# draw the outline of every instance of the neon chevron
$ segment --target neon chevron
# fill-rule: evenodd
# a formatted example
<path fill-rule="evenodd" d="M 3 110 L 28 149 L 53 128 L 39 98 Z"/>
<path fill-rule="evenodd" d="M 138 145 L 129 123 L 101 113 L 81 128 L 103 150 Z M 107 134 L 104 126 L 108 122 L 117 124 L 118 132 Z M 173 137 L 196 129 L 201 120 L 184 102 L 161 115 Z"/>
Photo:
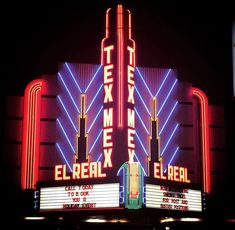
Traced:
<path fill-rule="evenodd" d="M 69 95 L 71 100 L 72 100 L 73 104 L 75 107 L 78 113 L 80 113 L 79 109 L 76 104 L 74 99 L 69 90 L 64 80 L 63 79 L 61 74 L 59 73 L 58 72 L 59 78 L 63 84 L 64 88 L 65 86 L 66 91 Z"/>
<path fill-rule="evenodd" d="M 144 168 L 141 163 L 136 154 L 134 155 L 137 161 L 139 162 L 143 172 L 144 172 L 144 175 L 147 176 L 146 172 L 145 172 Z"/>
<path fill-rule="evenodd" d="M 172 92 L 177 82 L 177 80 L 176 78 L 171 88 L 164 101 L 157 114 L 158 117 L 161 112 L 168 99 Z"/>
<path fill-rule="evenodd" d="M 180 148 L 178 147 L 177 147 L 174 152 L 173 155 L 170 160 L 168 164 L 168 165 L 172 165 L 171 164 L 175 157 L 177 153 Z"/>
<path fill-rule="evenodd" d="M 101 153 L 96 161 L 97 162 L 99 162 L 102 157 L 103 154 Z"/>
<path fill-rule="evenodd" d="M 71 70 L 68 64 L 65 62 L 65 64 L 72 78 L 80 93 L 82 93 L 82 91 L 75 78 L 74 75 Z"/>
<path fill-rule="evenodd" d="M 143 127 L 149 136 L 149 132 L 144 123 L 141 117 L 136 108 L 134 109 L 137 115 L 137 116 L 139 119 Z"/>
<path fill-rule="evenodd" d="M 148 156 L 148 153 L 143 144 L 137 132 L 135 132 L 135 134 L 138 140 L 141 145 L 141 146 L 143 149 L 146 155 Z"/>
<path fill-rule="evenodd" d="M 75 149 L 72 144 L 68 137 L 68 136 L 64 128 L 59 119 L 56 120 L 59 125 L 59 126 L 61 129 L 63 133 L 66 138 L 67 142 L 71 148 L 73 154 L 74 153 L 76 152 Z"/>
<path fill-rule="evenodd" d="M 88 90 L 91 85 L 94 81 L 94 80 L 96 77 L 102 66 L 103 65 L 100 65 L 92 78 L 84 92 L 85 93 L 87 93 Z"/>
<path fill-rule="evenodd" d="M 92 123 L 88 129 L 87 133 L 89 133 L 97 119 L 101 113 L 103 109 L 103 106 L 101 106 L 101 107 L 97 114 Z"/>
<path fill-rule="evenodd" d="M 89 151 L 89 155 L 90 154 L 97 142 L 103 131 L 103 129 L 101 129 L 98 134 L 98 135 L 93 143 L 93 144 L 90 149 Z"/>
<path fill-rule="evenodd" d="M 153 95 L 150 90 L 143 77 L 138 68 L 136 68 L 137 71 L 139 75 L 145 86 L 151 97 L 153 97 Z"/>
<path fill-rule="evenodd" d="M 167 124 L 167 123 L 169 120 L 175 109 L 178 104 L 178 102 L 177 100 L 173 107 L 168 116 L 164 124 L 159 132 L 159 135 L 161 135 L 161 134 L 164 130 L 164 129 Z"/>
<path fill-rule="evenodd" d="M 71 118 L 62 100 L 59 95 L 58 97 L 57 95 L 57 99 L 58 98 L 60 103 L 62 106 L 62 107 L 66 113 L 67 117 L 68 117 L 70 122 L 76 133 L 78 132 L 78 131 Z"/>
<path fill-rule="evenodd" d="M 72 169 L 68 161 L 65 156 L 65 155 L 62 150 L 59 144 L 57 142 L 56 145 L 57 149 L 58 148 L 60 153 L 64 160 L 66 164 L 72 173 Z"/>
<path fill-rule="evenodd" d="M 169 137 L 167 142 L 165 146 L 161 152 L 161 156 L 163 156 L 165 151 L 167 148 L 170 142 L 176 131 L 179 126 L 179 124 L 176 124 L 176 125 L 171 134 L 170 137 Z"/>
<path fill-rule="evenodd" d="M 94 97 L 90 103 L 86 111 L 86 113 L 88 113 L 90 109 L 97 97 L 99 93 L 100 93 L 103 86 L 103 83 L 99 88 Z"/>
<path fill-rule="evenodd" d="M 169 75 L 171 71 L 171 68 L 167 73 L 165 77 L 158 90 L 155 96 L 156 97 L 157 97 L 163 86 Z"/>
<path fill-rule="evenodd" d="M 143 104 L 146 110 L 151 117 L 151 114 L 148 108 L 141 95 L 139 91 L 135 85 L 134 87 L 138 95 L 141 100 L 141 101 Z"/>

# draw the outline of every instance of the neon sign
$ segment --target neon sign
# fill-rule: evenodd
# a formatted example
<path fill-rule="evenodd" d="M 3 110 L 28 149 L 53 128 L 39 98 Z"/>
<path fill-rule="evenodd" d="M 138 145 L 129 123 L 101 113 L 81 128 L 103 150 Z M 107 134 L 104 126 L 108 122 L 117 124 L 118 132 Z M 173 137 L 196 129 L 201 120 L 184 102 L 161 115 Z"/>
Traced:
<path fill-rule="evenodd" d="M 58 74 L 59 92 L 57 99 L 61 114 L 56 119 L 58 135 L 55 146 L 65 164 L 57 164 L 54 169 L 54 179 L 60 183 L 64 181 L 71 183 L 72 191 L 68 191 L 68 186 L 59 186 L 63 195 L 59 209 L 91 209 L 103 206 L 91 200 L 86 204 L 82 202 L 80 187 L 73 188 L 79 180 L 96 179 L 101 183 L 113 180 L 118 181 L 119 191 L 115 190 L 120 198 L 120 204 L 115 203 L 114 207 L 120 206 L 131 209 L 136 209 L 144 207 L 185 210 L 195 210 L 187 205 L 191 202 L 184 200 L 186 196 L 181 190 L 176 192 L 181 199 L 174 200 L 166 196 L 167 192 L 163 190 L 160 184 L 170 184 L 177 183 L 186 190 L 194 180 L 188 172 L 189 168 L 183 167 L 184 162 L 178 167 L 176 162 L 184 147 L 179 144 L 178 137 L 183 128 L 176 112 L 179 106 L 178 89 L 175 70 L 169 69 L 164 69 L 136 67 L 136 52 L 135 43 L 132 38 L 131 13 L 119 4 L 116 10 L 108 9 L 106 13 L 106 24 L 105 37 L 101 43 L 101 65 L 84 67 L 69 63 L 62 65 Z M 204 94 L 199 89 L 193 89 L 193 94 L 198 99 L 201 125 L 200 134 L 202 146 L 203 190 L 210 193 L 210 170 L 208 116 L 208 103 Z M 23 184 L 27 175 L 27 185 L 22 185 L 27 188 L 34 188 L 38 166 L 38 160 L 32 161 L 33 156 L 38 156 L 38 149 L 34 146 L 39 135 L 34 133 L 32 137 L 26 132 L 23 147 L 25 159 L 28 165 L 23 164 L 22 171 Z M 40 125 L 34 123 L 28 118 L 28 130 L 40 132 L 35 127 Z M 29 113 L 33 114 L 39 108 L 30 102 L 33 113 L 26 111 L 26 119 Z M 31 94 L 32 101 L 37 101 L 40 108 L 40 99 Z M 24 152 L 27 144 L 31 152 Z M 45 189 L 40 190 L 49 199 Z M 153 188 L 147 183 L 148 179 L 152 182 Z M 96 184 L 89 184 L 90 188 L 95 188 Z M 174 209 L 173 201 L 179 206 Z M 160 204 L 155 202 L 161 196 Z M 39 96 L 41 88 L 39 86 L 37 95 Z M 44 210 L 50 210 L 54 204 L 50 206 Z M 161 194 L 155 197 L 160 188 Z M 199 193 L 197 189 L 198 200 L 200 204 Z M 152 194 L 156 200 L 151 200 Z M 77 194 L 73 198 L 71 194 Z M 65 201 L 65 197 L 71 200 Z M 51 191 L 55 193 L 54 187 Z M 33 170 L 34 165 L 37 169 Z"/>
<path fill-rule="evenodd" d="M 163 166 L 164 165 L 159 162 L 155 162 L 154 165 L 154 178 L 165 180 L 181 182 L 190 183 L 190 181 L 188 178 L 188 172 L 187 168 L 176 166 L 168 165 L 167 172 L 166 174 L 164 173 Z"/>
<path fill-rule="evenodd" d="M 114 47 L 113 45 L 105 47 L 104 48 L 104 93 L 105 91 L 104 99 L 103 104 L 104 102 L 103 119 L 103 147 L 104 159 L 104 163 L 103 168 L 112 167 L 112 162 L 111 157 L 113 150 L 113 142 L 112 138 L 113 128 L 113 109 L 112 105 L 113 99 L 113 71 L 114 65 L 110 63 L 112 59 L 111 56 L 111 51 L 113 51 Z"/>
<path fill-rule="evenodd" d="M 135 134 L 135 112 L 133 108 L 134 103 L 135 105 L 134 96 L 134 75 L 135 65 L 134 67 L 135 54 L 134 49 L 129 46 L 127 46 L 127 50 L 129 51 L 129 62 L 127 66 L 127 73 L 128 93 L 128 98 L 127 102 L 131 104 L 130 108 L 127 108 L 127 117 L 128 123 L 127 121 L 128 130 L 127 128 L 128 136 L 127 134 L 128 142 L 128 149 L 129 163 L 133 163 L 134 162 L 135 146 L 134 136 Z"/>
<path fill-rule="evenodd" d="M 80 164 L 79 163 L 75 164 L 73 164 L 73 168 L 72 175 L 67 175 L 66 165 L 56 165 L 55 168 L 55 180 L 59 180 L 82 179 L 97 178 L 101 178 L 106 177 L 106 174 L 102 172 L 101 162 L 95 162 L 87 163 L 89 162 L 85 162 Z"/>
<path fill-rule="evenodd" d="M 89 135 L 86 129 L 86 123 L 89 116 L 85 113 L 89 111 L 91 105 L 85 110 L 85 101 L 86 95 L 78 84 L 71 68 L 67 63 L 66 66 L 73 80 L 76 84 L 81 94 L 81 100 L 79 114 L 78 153 L 73 164 L 70 168 L 71 173 L 67 173 L 67 165 L 57 165 L 55 168 L 55 180 L 60 180 L 81 179 L 109 177 L 112 172 L 119 169 L 127 161 L 129 169 L 125 169 L 125 173 L 136 174 L 136 178 L 129 179 L 129 184 L 130 194 L 141 193 L 141 191 L 135 192 L 138 181 L 138 174 L 139 167 L 143 168 L 135 153 L 136 149 L 137 138 L 140 142 L 140 138 L 136 132 L 136 110 L 135 108 L 136 104 L 135 91 L 141 97 L 140 93 L 135 86 L 135 71 L 136 67 L 135 54 L 135 43 L 131 36 L 131 14 L 129 10 L 125 11 L 121 5 L 118 5 L 116 11 L 116 34 L 112 34 L 115 30 L 111 28 L 112 25 L 110 21 L 112 10 L 108 9 L 106 13 L 106 26 L 105 37 L 102 41 L 101 46 L 101 62 L 103 66 L 103 77 L 102 75 L 104 93 L 102 101 L 103 107 L 103 119 L 102 140 L 103 161 L 99 162 L 90 161 L 90 153 L 88 156 L 88 139 Z M 157 96 L 165 83 L 171 71 L 169 70 L 162 82 L 157 91 L 155 97 L 148 87 L 148 92 L 150 92 L 152 104 L 152 113 L 149 113 L 151 122 L 150 127 L 150 152 L 146 151 L 148 160 L 150 163 L 148 176 L 158 179 L 190 183 L 188 172 L 186 168 L 168 165 L 163 165 L 162 161 L 164 150 L 165 152 L 179 124 L 176 124 L 175 128 L 169 139 L 160 153 L 160 139 L 158 131 L 159 119 L 157 116 L 162 111 L 176 84 L 177 79 L 174 80 L 169 91 L 160 107 L 157 113 Z M 124 33 L 127 26 L 129 33 Z M 162 172 L 167 169 L 167 176 Z M 99 89 L 94 98 L 98 95 Z M 112 38 L 116 35 L 116 40 Z M 66 85 L 65 80 L 62 85 Z M 70 140 L 67 141 L 72 146 Z M 91 147 L 92 150 L 96 142 Z M 68 86 L 65 87 L 68 92 Z M 139 75 L 143 78 L 138 70 Z M 165 121 L 164 127 L 167 125 Z M 146 87 L 146 82 L 144 81 Z"/>

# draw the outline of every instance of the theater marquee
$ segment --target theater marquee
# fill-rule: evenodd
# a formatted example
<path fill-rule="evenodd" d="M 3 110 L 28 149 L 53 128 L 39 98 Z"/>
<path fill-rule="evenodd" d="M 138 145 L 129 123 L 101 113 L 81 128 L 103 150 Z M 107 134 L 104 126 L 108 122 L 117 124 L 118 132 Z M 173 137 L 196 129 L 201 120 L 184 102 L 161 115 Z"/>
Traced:
<path fill-rule="evenodd" d="M 112 183 L 108 184 L 83 185 L 71 186 L 46 187 L 40 189 L 40 211 L 51 210 L 49 211 L 58 210 L 84 209 L 114 208 L 119 207 L 119 189 L 120 187 L 118 183 Z"/>
<path fill-rule="evenodd" d="M 184 104 L 179 100 L 182 88 L 176 77 L 176 71 L 171 69 L 144 68 L 136 66 L 136 46 L 132 36 L 131 12 L 118 5 L 116 9 L 107 9 L 106 16 L 105 36 L 101 43 L 101 65 L 64 63 L 60 65 L 57 77 L 58 88 L 57 101 L 57 107 L 59 111 L 56 121 L 57 136 L 55 145 L 56 151 L 60 157 L 62 163 L 54 165 L 54 182 L 38 183 L 37 188 L 35 206 L 41 211 L 53 211 L 113 209 L 127 208 L 131 209 L 150 208 L 183 211 L 192 211 L 201 212 L 203 208 L 202 195 L 210 192 L 210 168 L 208 118 L 208 104 L 206 96 L 199 89 L 193 88 L 185 94 L 189 97 L 196 97 L 199 106 L 198 127 L 200 148 L 202 165 L 191 168 L 196 161 L 182 152 L 193 150 L 182 144 L 185 136 L 192 141 L 197 137 L 187 135 L 187 130 L 192 127 L 179 121 L 185 114 L 175 113 L 181 105 L 192 106 L 189 102 Z M 39 126 L 40 118 L 41 94 L 46 83 L 40 80 L 32 83 L 26 90 L 25 100 L 23 156 L 22 177 L 22 189 L 35 189 L 38 178 L 39 141 L 40 131 Z M 35 119 L 29 119 L 33 113 Z M 201 167 L 201 173 L 196 172 Z M 181 151 L 181 158 L 177 157 Z"/>

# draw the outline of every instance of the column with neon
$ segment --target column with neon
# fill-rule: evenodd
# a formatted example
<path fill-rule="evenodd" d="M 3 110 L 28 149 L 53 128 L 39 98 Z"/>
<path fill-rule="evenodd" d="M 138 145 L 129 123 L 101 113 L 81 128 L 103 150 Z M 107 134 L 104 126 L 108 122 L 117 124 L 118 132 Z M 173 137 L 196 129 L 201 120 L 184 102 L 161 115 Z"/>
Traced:
<path fill-rule="evenodd" d="M 35 80 L 28 84 L 25 90 L 24 101 L 23 129 L 22 153 L 21 179 L 21 185 L 22 189 L 34 189 L 38 180 L 39 160 L 40 136 L 40 131 L 41 109 L 41 97 L 43 84 L 43 80 Z"/>
<path fill-rule="evenodd" d="M 196 98 L 198 101 L 199 105 L 200 117 L 199 122 L 200 120 L 200 131 L 201 141 L 202 149 L 201 147 L 202 157 L 202 161 L 203 187 L 203 191 L 210 194 L 211 186 L 210 162 L 210 153 L 209 132 L 209 120 L 208 115 L 209 117 L 208 106 L 208 100 L 206 95 L 201 90 L 197 88 L 193 88 L 193 94 Z"/>
<path fill-rule="evenodd" d="M 112 168 L 113 172 L 120 172 L 119 168 L 124 171 L 123 182 L 123 186 L 125 186 L 125 206 L 128 208 L 140 208 L 142 204 L 142 170 L 138 162 L 135 162 L 135 112 L 134 108 L 135 104 L 134 91 L 135 80 L 134 75 L 136 63 L 135 62 L 135 43 L 132 39 L 131 34 L 131 14 L 129 10 L 125 10 L 122 5 L 118 5 L 115 12 L 111 9 L 109 9 L 106 14 L 106 36 L 102 41 L 101 47 L 102 51 L 101 56 L 104 69 L 104 90 L 103 135 L 104 168 Z M 115 143 L 113 141 L 115 137 Z"/>

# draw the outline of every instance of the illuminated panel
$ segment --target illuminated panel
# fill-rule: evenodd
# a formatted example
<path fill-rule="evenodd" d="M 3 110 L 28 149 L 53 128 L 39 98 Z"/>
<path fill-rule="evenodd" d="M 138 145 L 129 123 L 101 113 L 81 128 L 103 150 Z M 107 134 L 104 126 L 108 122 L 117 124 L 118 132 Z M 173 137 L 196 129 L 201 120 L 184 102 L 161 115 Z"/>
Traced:
<path fill-rule="evenodd" d="M 82 112 L 86 114 L 86 127 L 89 128 L 89 137 L 87 140 L 88 149 L 91 149 L 100 131 L 100 127 L 102 124 L 102 116 L 98 116 L 97 114 L 102 114 L 102 102 L 103 98 L 102 85 L 102 81 L 103 67 L 100 65 L 65 63 L 60 65 L 58 75 L 58 90 L 57 103 L 59 108 L 57 122 L 57 143 L 61 148 L 56 148 L 57 152 L 61 159 L 61 163 L 67 163 L 67 169 L 72 168 L 73 161 L 78 149 L 77 142 L 78 133 L 81 127 L 80 128 L 79 118 Z M 89 152 L 89 161 L 96 161 L 102 149 L 102 141 L 100 137 L 92 152 Z M 80 111 L 81 105 L 81 96 L 85 93 L 86 97 L 86 111 Z M 63 154 L 60 153 L 62 149 Z M 80 91 L 78 88 L 79 85 Z"/>
<path fill-rule="evenodd" d="M 135 110 L 137 118 L 136 121 L 136 136 L 138 141 L 136 141 L 136 149 L 138 149 L 138 157 L 147 172 L 148 170 L 148 160 L 145 159 L 145 149 L 148 153 L 150 149 L 149 140 L 146 136 L 146 132 L 150 134 L 151 128 L 151 112 L 153 97 L 153 95 L 156 95 L 156 111 L 158 124 L 159 136 L 161 140 L 159 143 L 159 148 L 163 151 L 164 155 L 161 152 L 162 159 L 165 168 L 169 164 L 169 160 L 171 159 L 176 147 L 178 146 L 177 140 L 177 136 L 176 132 L 178 127 L 177 114 L 177 94 L 178 90 L 176 74 L 174 70 L 170 69 L 152 68 L 136 67 L 135 78 L 135 91 L 136 95 L 135 100 Z"/>
<path fill-rule="evenodd" d="M 130 198 L 133 199 L 137 199 L 139 195 L 139 182 L 138 163 L 134 162 L 136 163 L 131 163 L 130 166 L 130 182 L 129 180 L 130 184 Z"/>
<path fill-rule="evenodd" d="M 41 115 L 40 117 L 41 109 L 41 97 L 43 82 L 42 80 L 34 80 L 25 88 L 24 103 L 23 129 L 22 155 L 21 181 L 21 187 L 24 189 L 31 189 L 35 188 L 36 183 L 38 179 L 39 155 L 40 135 L 40 123 Z"/>
<path fill-rule="evenodd" d="M 201 212 L 202 210 L 202 196 L 201 191 L 197 190 L 187 189 L 177 189 L 171 188 L 167 186 L 154 185 L 150 184 L 146 184 L 146 208 L 153 208 L 164 209 L 182 211 L 194 211 Z"/>
<path fill-rule="evenodd" d="M 200 89 L 194 88 L 193 89 L 193 94 L 197 99 L 199 103 L 200 117 L 200 131 L 202 147 L 202 155 L 203 175 L 203 191 L 209 193 L 210 193 L 211 186 L 210 171 L 210 149 L 209 138 L 209 134 L 208 107 L 208 101 L 207 97 Z"/>
<path fill-rule="evenodd" d="M 82 185 L 51 187 L 40 188 L 40 211 L 61 210 L 61 211 L 75 209 L 90 209 L 119 208 L 119 183 L 111 183 L 107 184 Z"/>

